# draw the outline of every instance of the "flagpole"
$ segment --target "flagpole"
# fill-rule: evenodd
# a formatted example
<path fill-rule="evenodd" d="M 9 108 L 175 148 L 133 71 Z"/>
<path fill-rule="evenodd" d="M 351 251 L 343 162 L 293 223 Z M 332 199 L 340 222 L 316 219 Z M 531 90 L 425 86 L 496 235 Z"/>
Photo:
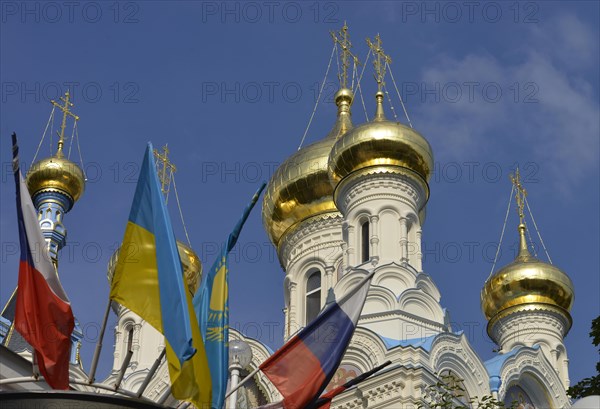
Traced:
<path fill-rule="evenodd" d="M 103 320 L 103 323 L 99 334 L 99 338 L 96 346 L 90 369 L 90 373 L 88 379 L 88 383 L 91 384 L 95 381 L 95 375 L 100 354 L 102 347 L 102 343 L 110 311 L 111 304 L 112 300 L 111 301 L 110 296 L 108 302 L 106 309 Z"/>
<path fill-rule="evenodd" d="M 260 371 L 260 367 L 258 367 L 247 376 L 241 381 L 225 395 L 225 400 L 242 386 L 255 375 Z"/>
<path fill-rule="evenodd" d="M 137 397 L 141 397 L 158 368 L 163 359 L 166 354 L 166 348 L 163 348 L 163 349 L 161 353 L 155 361 L 150 369 L 150 370 L 143 383 L 140 387 L 137 393 Z"/>
<path fill-rule="evenodd" d="M 126 355 L 119 372 L 117 379 L 115 383 L 114 388 L 116 390 L 118 389 L 123 378 L 126 370 L 129 365 L 130 362 L 133 354 L 133 350 L 129 349 Z"/>
<path fill-rule="evenodd" d="M 171 395 L 172 388 L 170 385 L 163 393 L 163 394 L 157 402 L 155 402 L 162 406 Z"/>
<path fill-rule="evenodd" d="M 321 396 L 317 399 L 312 404 L 307 407 L 307 409 L 317 409 L 329 402 L 330 402 L 338 395 L 343 392 L 345 392 L 369 378 L 373 375 L 378 372 L 392 363 L 390 359 L 382 364 L 352 379 L 341 386 L 333 389 L 326 394 Z"/>
<path fill-rule="evenodd" d="M 36 380 L 38 379 L 40 375 L 39 368 L 37 360 L 37 355 L 35 350 L 33 350 L 32 353 L 32 368 L 33 376 Z"/>

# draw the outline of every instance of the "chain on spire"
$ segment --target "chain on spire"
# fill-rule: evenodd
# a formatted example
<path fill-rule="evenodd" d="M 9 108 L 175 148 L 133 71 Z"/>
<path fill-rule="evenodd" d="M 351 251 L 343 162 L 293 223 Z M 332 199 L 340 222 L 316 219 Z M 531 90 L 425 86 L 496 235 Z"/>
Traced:
<path fill-rule="evenodd" d="M 67 90 L 64 97 L 59 98 L 64 102 L 64 106 L 53 100 L 50 101 L 54 106 L 60 109 L 63 113 L 63 117 L 61 126 L 60 131 L 57 131 L 59 138 L 56 156 L 63 157 L 64 135 L 66 127 L 67 117 L 69 116 L 73 117 L 76 122 L 80 118 L 69 110 L 75 105 L 70 101 L 70 94 L 68 90 Z"/>
<path fill-rule="evenodd" d="M 377 82 L 378 88 L 378 92 L 382 92 L 385 85 L 386 66 L 392 63 L 391 57 L 384 52 L 380 35 L 377 34 L 373 43 L 368 37 L 366 41 L 369 47 L 376 56 L 373 63 L 374 64 L 375 72 L 374 76 Z"/>

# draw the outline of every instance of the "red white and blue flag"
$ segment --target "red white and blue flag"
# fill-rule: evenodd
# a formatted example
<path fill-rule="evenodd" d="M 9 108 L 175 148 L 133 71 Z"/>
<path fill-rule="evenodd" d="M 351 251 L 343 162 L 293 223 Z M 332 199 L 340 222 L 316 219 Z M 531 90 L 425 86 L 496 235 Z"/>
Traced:
<path fill-rule="evenodd" d="M 37 213 L 19 168 L 19 160 L 16 134 L 12 134 L 13 151 L 13 170 L 15 178 L 20 247 L 21 252 L 20 259 L 16 309 L 14 323 L 14 327 L 33 348 L 40 372 L 53 389 L 69 389 L 69 362 L 71 346 L 71 335 L 74 325 L 74 318 L 70 303 L 60 282 L 55 268 L 48 253 L 47 246 L 38 223 Z"/>
<path fill-rule="evenodd" d="M 324 309 L 318 317 L 291 339 L 260 366 L 260 369 L 279 391 L 285 399 L 276 405 L 288 409 L 298 409 L 306 407 L 317 399 L 329 383 L 337 369 L 343 357 L 355 330 L 360 315 L 370 286 L 370 281 L 374 273 L 367 273 L 360 282 L 338 301 L 331 304 Z"/>
<path fill-rule="evenodd" d="M 392 363 L 389 360 L 384 363 L 370 370 L 331 390 L 325 394 L 320 397 L 315 403 L 311 405 L 306 409 L 329 409 L 331 405 L 333 399 L 342 393 L 360 383 L 379 371 Z"/>

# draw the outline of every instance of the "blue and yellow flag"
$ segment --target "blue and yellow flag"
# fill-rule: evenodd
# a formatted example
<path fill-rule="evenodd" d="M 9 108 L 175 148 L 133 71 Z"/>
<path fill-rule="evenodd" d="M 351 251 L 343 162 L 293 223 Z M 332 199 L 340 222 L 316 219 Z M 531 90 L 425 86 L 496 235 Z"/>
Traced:
<path fill-rule="evenodd" d="M 228 377 L 228 331 L 229 327 L 228 272 L 228 255 L 235 245 L 243 226 L 266 184 L 263 183 L 245 209 L 241 218 L 229 236 L 221 253 L 207 274 L 203 277 L 201 286 L 194 297 L 193 303 L 195 312 L 199 321 L 200 328 L 205 345 L 212 382 L 212 401 L 211 408 L 219 409 L 223 407 Z"/>
<path fill-rule="evenodd" d="M 186 290 L 188 310 L 191 318 L 193 341 L 193 345 L 198 351 L 190 360 L 186 361 L 181 365 L 172 349 L 167 345 L 166 353 L 171 383 L 171 393 L 175 398 L 192 402 L 198 408 L 208 408 L 211 403 L 211 396 L 212 382 L 209 370 L 208 363 L 200 330 L 193 306 L 191 293 Z"/>
<path fill-rule="evenodd" d="M 120 250 L 111 287 L 110 298 L 139 315 L 165 336 L 167 342 L 180 364 L 188 360 L 195 354 L 196 350 L 192 342 L 192 334 L 190 316 L 186 300 L 186 292 L 183 281 L 183 271 L 175 239 L 164 199 L 162 195 L 154 162 L 152 146 L 149 142 L 143 161 L 123 241 Z"/>

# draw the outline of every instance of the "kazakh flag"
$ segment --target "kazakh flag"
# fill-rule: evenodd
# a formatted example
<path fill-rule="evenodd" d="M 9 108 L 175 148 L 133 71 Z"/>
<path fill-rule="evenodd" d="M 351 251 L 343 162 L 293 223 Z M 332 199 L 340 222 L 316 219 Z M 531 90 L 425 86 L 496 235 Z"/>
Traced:
<path fill-rule="evenodd" d="M 197 352 L 193 345 L 190 315 L 186 300 L 186 292 L 183 281 L 183 271 L 165 202 L 161 192 L 154 160 L 152 144 L 148 143 L 141 169 L 123 241 L 120 250 L 111 288 L 110 298 L 139 315 L 165 336 L 167 342 L 180 364 L 190 359 Z"/>
<path fill-rule="evenodd" d="M 200 328 L 205 345 L 212 382 L 212 401 L 211 408 L 219 409 L 223 407 L 228 377 L 228 333 L 229 326 L 228 289 L 228 255 L 235 245 L 243 226 L 266 184 L 263 183 L 245 209 L 241 218 L 229 236 L 221 254 L 207 274 L 203 276 L 201 286 L 194 297 L 193 303 L 195 312 L 199 321 Z"/>

